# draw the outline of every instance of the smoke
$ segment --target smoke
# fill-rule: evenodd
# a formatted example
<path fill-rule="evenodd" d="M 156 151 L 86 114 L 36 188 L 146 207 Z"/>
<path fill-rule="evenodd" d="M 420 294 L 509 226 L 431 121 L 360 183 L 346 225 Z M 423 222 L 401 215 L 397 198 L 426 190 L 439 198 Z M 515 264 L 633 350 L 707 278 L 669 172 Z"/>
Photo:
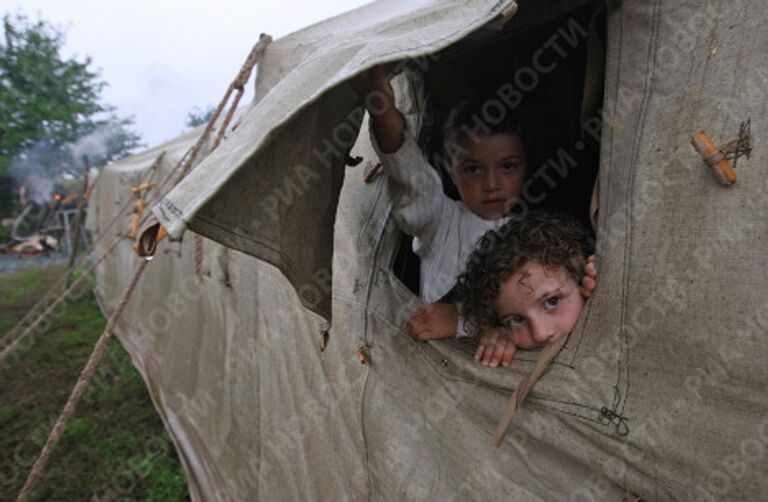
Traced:
<path fill-rule="evenodd" d="M 71 157 L 76 166 L 76 171 L 82 172 L 93 166 L 92 162 L 96 162 L 100 163 L 109 156 L 109 139 L 114 136 L 115 132 L 112 128 L 105 126 L 94 131 L 80 138 L 74 143 L 66 145 Z"/>
<path fill-rule="evenodd" d="M 110 139 L 114 138 L 116 131 L 109 125 L 105 125 L 71 143 L 61 145 L 45 140 L 38 141 L 15 157 L 9 167 L 8 173 L 13 180 L 15 186 L 24 187 L 26 198 L 40 205 L 49 203 L 53 197 L 56 183 L 79 178 L 92 167 L 99 167 L 110 160 Z"/>
<path fill-rule="evenodd" d="M 53 179 L 42 177 L 36 174 L 33 174 L 26 177 L 23 184 L 25 188 L 25 195 L 26 199 L 40 206 L 48 204 L 51 200 L 53 196 L 55 187 Z"/>
<path fill-rule="evenodd" d="M 42 141 L 36 143 L 22 152 L 13 159 L 9 167 L 8 173 L 17 187 L 24 187 L 26 198 L 39 205 L 47 204 L 53 196 L 54 188 L 53 170 L 51 165 L 57 163 L 56 159 L 58 152 L 46 142 Z"/>

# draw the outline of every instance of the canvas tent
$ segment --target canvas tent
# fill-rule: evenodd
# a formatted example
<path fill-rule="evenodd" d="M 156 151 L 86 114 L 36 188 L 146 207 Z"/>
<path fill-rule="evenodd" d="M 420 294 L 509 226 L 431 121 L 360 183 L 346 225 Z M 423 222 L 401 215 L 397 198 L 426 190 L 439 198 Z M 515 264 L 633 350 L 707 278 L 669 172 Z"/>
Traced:
<path fill-rule="evenodd" d="M 384 176 L 365 184 L 359 168 L 345 166 L 349 156 L 375 163 L 358 102 L 346 81 L 373 64 L 410 60 L 396 80 L 397 99 L 415 131 L 427 128 L 423 87 L 431 57 L 457 47 L 479 51 L 505 33 L 531 33 L 555 19 L 568 20 L 593 2 L 519 2 L 519 11 L 501 32 L 486 27 L 511 5 L 508 1 L 376 2 L 273 42 L 259 66 L 255 101 L 228 139 L 157 205 L 154 212 L 176 241 L 162 243 L 116 331 L 144 378 L 182 458 L 194 500 L 619 500 L 626 489 L 651 500 L 752 500 L 767 492 L 768 407 L 766 401 L 768 338 L 766 209 L 766 155 L 760 139 L 766 136 L 768 66 L 766 13 L 758 0 L 607 2 L 602 136 L 600 142 L 598 236 L 600 272 L 598 289 L 562 352 L 534 390 L 498 451 L 487 445 L 510 395 L 532 364 L 536 354 L 521 352 L 509 369 L 487 370 L 474 363 L 472 342 L 413 343 L 401 327 L 418 300 L 393 270 L 402 237 L 393 221 Z M 111 166 L 103 174 L 90 224 L 97 231 L 164 150 L 165 156 L 155 169 L 167 173 L 195 138 L 192 134 Z M 739 160 L 737 184 L 720 186 L 687 142 L 699 128 L 724 141 L 735 135 L 741 122 L 750 118 L 756 145 L 751 158 Z M 137 261 L 128 239 L 100 269 L 97 293 L 105 314 L 111 312 Z M 194 238 L 187 228 L 204 236 L 202 274 L 195 275 Z"/>

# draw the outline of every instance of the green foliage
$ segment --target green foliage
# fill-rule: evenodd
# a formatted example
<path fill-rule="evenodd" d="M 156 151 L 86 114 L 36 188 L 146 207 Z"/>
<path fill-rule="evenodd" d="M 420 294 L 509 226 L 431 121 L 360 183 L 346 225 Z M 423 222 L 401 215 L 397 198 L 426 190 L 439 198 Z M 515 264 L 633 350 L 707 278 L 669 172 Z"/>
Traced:
<path fill-rule="evenodd" d="M 76 174 L 87 166 L 99 166 L 116 159 L 140 145 L 139 136 L 130 130 L 132 119 L 117 117 L 113 108 L 99 102 L 100 93 L 107 84 L 99 79 L 98 73 L 91 69 L 91 59 L 87 57 L 81 61 L 74 58 L 63 58 L 60 52 L 64 41 L 63 33 L 43 20 L 31 21 L 23 15 L 5 15 L 2 20 L 3 38 L 0 44 L 0 176 L 4 175 L 13 160 L 43 168 L 54 174 L 65 172 Z M 101 142 L 99 148 L 89 148 L 87 156 L 82 144 L 94 139 L 95 134 Z"/>
<path fill-rule="evenodd" d="M 12 237 L 10 228 L 5 226 L 0 226 L 0 245 L 10 242 Z"/>
<path fill-rule="evenodd" d="M 0 49 L 0 120 L 4 132 L 0 138 L 0 155 L 8 157 L 16 154 L 40 137 L 45 136 L 53 140 L 66 141 L 71 137 L 80 117 L 90 116 L 102 110 L 101 106 L 97 104 L 98 95 L 105 84 L 96 80 L 97 74 L 89 70 L 90 59 L 80 62 L 73 59 L 63 60 L 59 52 L 64 36 L 51 26 L 40 20 L 33 23 L 21 15 L 13 17 L 6 14 L 3 18 L 4 42 Z"/>
<path fill-rule="evenodd" d="M 4 217 L 11 214 L 14 208 L 15 197 L 12 195 L 13 191 L 13 182 L 9 177 L 4 176 L 3 157 L 0 155 L 0 217 Z M 0 239 L 0 244 L 7 242 L 10 236 L 10 231 L 6 231 Z M 1 232 L 5 230 L 3 226 Z M 0 130 L 3 128 L 0 125 Z M 0 136 L 3 134 L 0 131 Z"/>

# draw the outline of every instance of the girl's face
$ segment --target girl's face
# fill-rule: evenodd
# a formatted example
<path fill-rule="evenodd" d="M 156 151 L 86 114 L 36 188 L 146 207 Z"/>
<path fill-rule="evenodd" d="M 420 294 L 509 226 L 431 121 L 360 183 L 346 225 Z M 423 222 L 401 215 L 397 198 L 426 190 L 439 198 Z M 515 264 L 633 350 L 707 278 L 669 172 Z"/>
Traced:
<path fill-rule="evenodd" d="M 585 302 L 580 293 L 579 286 L 563 266 L 553 270 L 545 268 L 537 262 L 529 262 L 502 283 L 499 296 L 494 303 L 495 310 L 517 346 L 524 349 L 539 348 L 560 338 L 570 332 L 576 324 Z"/>
<path fill-rule="evenodd" d="M 466 207 L 483 219 L 491 220 L 498 219 L 506 215 L 508 211 L 519 199 L 525 177 L 526 161 L 523 143 L 519 135 L 502 133 L 488 136 L 477 136 L 459 141 L 452 156 L 451 177 Z"/>

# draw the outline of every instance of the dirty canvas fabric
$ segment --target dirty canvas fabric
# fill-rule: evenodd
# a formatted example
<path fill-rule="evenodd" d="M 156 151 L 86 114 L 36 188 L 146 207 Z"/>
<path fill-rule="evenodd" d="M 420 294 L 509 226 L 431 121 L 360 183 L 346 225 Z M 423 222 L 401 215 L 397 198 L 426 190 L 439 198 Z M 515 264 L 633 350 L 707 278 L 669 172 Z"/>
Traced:
<path fill-rule="evenodd" d="M 376 63 L 423 56 L 456 41 L 499 15 L 510 2 L 486 1 L 464 2 L 378 2 L 307 29 L 283 40 L 273 42 L 259 67 L 259 103 L 230 139 L 228 147 L 219 149 L 156 207 L 155 213 L 172 236 L 177 237 L 187 226 L 231 247 L 259 257 L 279 267 L 299 292 L 306 307 L 330 318 L 330 299 L 331 229 L 347 156 L 355 140 L 363 112 L 350 86 L 338 84 Z"/>
<path fill-rule="evenodd" d="M 533 364 L 537 353 L 520 351 L 510 369 L 485 370 L 474 362 L 472 341 L 412 342 L 401 326 L 418 301 L 390 270 L 400 239 L 383 175 L 366 185 L 360 167 L 343 167 L 344 156 L 363 157 L 362 166 L 377 159 L 365 133 L 317 179 L 304 172 L 308 200 L 280 177 L 260 181 L 256 170 L 294 173 L 297 165 L 313 166 L 311 148 L 355 109 L 353 94 L 338 78 L 381 61 L 363 41 L 326 73 L 310 61 L 325 32 L 355 28 L 402 35 L 403 44 L 439 27 L 459 37 L 488 20 L 505 5 L 487 2 L 372 5 L 275 42 L 260 70 L 257 104 L 234 133 L 162 202 L 157 212 L 177 240 L 163 242 L 116 332 L 142 374 L 180 453 L 194 500 L 620 500 L 625 488 L 651 500 L 755 500 L 768 489 L 763 456 L 768 443 L 768 410 L 765 399 L 768 345 L 766 187 L 768 159 L 760 138 L 766 138 L 768 61 L 765 11 L 759 1 L 706 2 L 656 0 L 609 6 L 598 225 L 599 286 L 566 346 L 529 396 L 500 449 L 489 449 L 491 435 L 514 389 Z M 99 188 L 91 227 L 104 227 L 138 178 L 165 149 L 161 170 L 168 171 L 193 139 L 192 135 L 108 167 Z M 739 159 L 736 185 L 720 186 L 688 143 L 690 134 L 703 128 L 720 144 L 733 137 L 749 117 L 756 146 L 750 159 Z M 137 261 L 127 240 L 99 271 L 98 294 L 105 314 L 112 310 Z M 404 75 L 395 83 L 408 120 L 416 124 L 421 110 L 417 82 Z M 194 234 L 181 232 L 186 225 L 204 234 L 203 275 L 194 275 Z M 418 55 L 442 47 L 445 40 L 423 35 Z M 263 235 L 236 218 L 235 207 L 264 225 Z M 262 204 L 271 194 L 278 199 L 275 224 Z M 274 115 L 276 108 L 296 110 L 289 121 Z M 280 91 L 283 82 L 303 83 L 299 90 Z M 322 315 L 326 300 L 333 315 L 331 326 Z M 293 50 L 307 59 L 290 58 Z"/>

